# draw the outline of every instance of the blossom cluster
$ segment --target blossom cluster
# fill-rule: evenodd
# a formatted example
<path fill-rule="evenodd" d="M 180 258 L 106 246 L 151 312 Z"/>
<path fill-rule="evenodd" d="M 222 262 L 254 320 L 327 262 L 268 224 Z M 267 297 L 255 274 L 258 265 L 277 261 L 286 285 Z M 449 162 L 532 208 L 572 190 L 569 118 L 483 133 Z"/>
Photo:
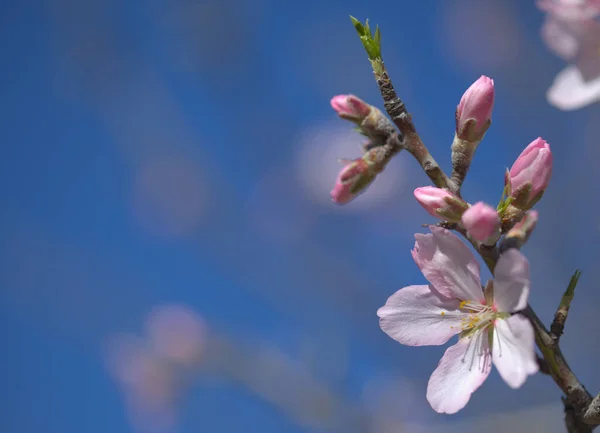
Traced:
<path fill-rule="evenodd" d="M 426 280 L 426 284 L 407 286 L 395 292 L 377 312 L 382 330 L 393 339 L 407 346 L 441 345 L 458 335 L 458 342 L 447 349 L 429 381 L 426 396 L 433 409 L 441 413 L 455 413 L 467 404 L 472 394 L 486 379 L 494 365 L 505 382 L 512 388 L 518 388 L 539 369 L 535 351 L 535 335 L 531 322 L 520 313 L 527 307 L 530 284 L 528 261 L 517 247 L 526 241 L 535 225 L 539 214 L 532 208 L 542 197 L 550 181 L 553 161 L 549 144 L 539 136 L 526 146 L 505 174 L 502 198 L 498 206 L 493 207 L 483 202 L 469 203 L 461 197 L 460 188 L 477 147 L 491 124 L 495 90 L 493 80 L 483 75 L 466 90 L 456 110 L 456 129 L 452 148 L 453 176 L 444 187 L 424 186 L 413 191 L 417 202 L 431 215 L 441 220 L 440 224 L 430 226 L 429 234 L 417 234 L 412 256 Z M 332 200 L 338 204 L 348 203 L 367 188 L 381 169 L 381 161 L 373 160 L 369 149 L 382 145 L 372 141 L 365 146 L 365 157 L 345 163 L 331 193 Z M 480 266 L 468 246 L 448 228 L 454 228 L 476 246 L 494 247 L 502 237 L 518 241 L 500 255 L 493 269 L 494 278 L 483 286 L 480 279 Z M 365 121 L 376 109 L 353 95 L 338 95 L 330 103 L 341 118 L 354 122 L 361 130 Z M 362 129 L 363 134 L 371 138 L 375 135 Z"/>

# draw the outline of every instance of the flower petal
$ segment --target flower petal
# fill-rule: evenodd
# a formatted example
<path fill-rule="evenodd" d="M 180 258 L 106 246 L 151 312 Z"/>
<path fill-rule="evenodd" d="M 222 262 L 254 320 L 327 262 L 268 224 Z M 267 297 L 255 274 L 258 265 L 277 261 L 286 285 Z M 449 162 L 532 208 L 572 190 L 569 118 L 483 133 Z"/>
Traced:
<path fill-rule="evenodd" d="M 514 315 L 504 320 L 497 320 L 495 326 L 494 338 L 492 350 L 493 362 L 504 381 L 512 388 L 516 389 L 523 385 L 528 375 L 533 375 L 538 371 L 539 367 L 536 359 L 535 350 L 535 339 L 533 327 L 529 321 L 524 317 L 520 315 Z"/>
<path fill-rule="evenodd" d="M 528 298 L 530 281 L 529 276 L 529 265 L 528 261 L 522 253 L 516 249 L 510 249 L 501 255 L 494 270 L 494 303 L 499 312 L 514 312 L 522 309 L 526 307 Z"/>
<path fill-rule="evenodd" d="M 564 111 L 576 110 L 600 100 L 600 77 L 586 81 L 578 67 L 574 65 L 570 65 L 557 74 L 553 83 L 547 92 L 547 99 L 550 104 Z"/>
<path fill-rule="evenodd" d="M 444 296 L 467 301 L 484 301 L 483 293 L 480 282 L 480 270 L 478 262 L 467 246 L 455 235 L 449 231 L 440 227 L 430 226 L 431 234 L 415 234 L 416 242 L 412 254 L 415 261 L 428 281 Z"/>
<path fill-rule="evenodd" d="M 377 313 L 380 318 L 380 328 L 392 338 L 403 344 L 411 346 L 434 345 L 440 345 L 445 343 L 453 336 L 461 331 L 460 325 L 461 319 L 467 315 L 458 310 L 459 300 L 451 299 L 442 296 L 430 286 L 421 285 L 419 286 L 409 286 L 399 290 L 389 297 L 385 305 L 379 309 Z"/>
<path fill-rule="evenodd" d="M 551 50 L 559 56 L 568 61 L 573 59 L 576 55 L 578 50 L 581 38 L 581 26 L 576 22 L 560 20 L 550 15 L 546 19 L 542 27 L 541 33 L 542 39 Z"/>
<path fill-rule="evenodd" d="M 457 412 L 467 404 L 473 392 L 483 383 L 490 373 L 492 361 L 489 351 L 487 331 L 482 331 L 471 337 L 459 339 L 458 343 L 448 348 L 429 380 L 427 391 L 427 399 L 434 410 L 439 413 L 453 414 Z"/>

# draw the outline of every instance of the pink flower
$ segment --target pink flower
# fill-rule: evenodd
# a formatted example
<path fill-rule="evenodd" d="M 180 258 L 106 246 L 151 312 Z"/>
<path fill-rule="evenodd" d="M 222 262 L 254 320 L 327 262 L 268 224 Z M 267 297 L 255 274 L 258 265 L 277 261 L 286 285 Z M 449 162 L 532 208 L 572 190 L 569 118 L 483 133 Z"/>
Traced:
<path fill-rule="evenodd" d="M 509 173 L 511 188 L 515 206 L 522 208 L 527 209 L 534 205 L 541 197 L 548 185 L 551 177 L 553 159 L 549 144 L 539 136 L 525 148 L 514 163 Z M 523 193 L 529 186 L 531 189 L 530 193 L 524 195 Z"/>
<path fill-rule="evenodd" d="M 481 140 L 487 128 L 490 121 L 494 103 L 494 83 L 492 79 L 486 76 L 482 76 L 470 86 L 463 95 L 458 106 L 456 113 L 456 129 L 457 135 L 461 138 L 473 141 Z M 475 121 L 472 130 L 467 130 L 468 121 Z"/>
<path fill-rule="evenodd" d="M 596 0 L 541 0 L 536 3 L 539 9 L 559 19 L 570 21 L 579 21 L 593 19 L 599 15 L 600 15 L 600 3 Z"/>
<path fill-rule="evenodd" d="M 398 342 L 409 346 L 442 345 L 455 335 L 459 335 L 459 342 L 447 349 L 428 382 L 427 399 L 435 412 L 452 414 L 463 408 L 468 402 L 472 393 L 484 382 L 494 364 L 503 380 L 512 388 L 519 388 L 529 376 L 538 371 L 534 345 L 534 331 L 529 321 L 521 315 L 510 315 L 526 307 L 529 290 L 529 278 L 528 261 L 518 250 L 512 249 L 501 255 L 494 272 L 493 290 L 484 292 L 481 287 L 479 264 L 467 246 L 456 236 L 446 229 L 430 226 L 432 234 L 417 234 L 413 258 L 431 285 L 406 286 L 391 296 L 383 307 L 378 310 L 381 329 Z"/>
<path fill-rule="evenodd" d="M 596 0 L 545 0 L 538 3 L 539 8 L 549 13 L 541 31 L 542 38 L 549 48 L 563 59 L 571 63 L 557 75 L 547 94 L 548 101 L 558 108 L 565 110 L 575 110 L 600 100 L 600 62 L 598 52 L 598 46 L 600 42 L 600 22 L 596 21 L 600 14 L 600 2 Z"/>
<path fill-rule="evenodd" d="M 345 204 L 349 202 L 353 199 L 369 185 L 375 179 L 375 174 L 371 173 L 369 164 L 364 159 L 360 158 L 353 161 L 348 162 L 342 169 L 339 174 L 334 187 L 330 194 L 333 201 L 338 204 Z"/>
<path fill-rule="evenodd" d="M 341 118 L 352 121 L 359 124 L 368 116 L 371 111 L 371 106 L 360 99 L 353 95 L 337 95 L 332 98 L 330 102 L 333 108 Z"/>
<path fill-rule="evenodd" d="M 429 214 L 437 218 L 443 219 L 456 222 L 460 221 L 463 212 L 467 210 L 468 206 L 466 203 L 448 191 L 444 189 L 428 186 L 415 189 L 414 194 L 417 200 L 425 209 Z"/>
<path fill-rule="evenodd" d="M 500 223 L 501 225 L 500 219 L 496 210 L 483 202 L 478 202 L 465 211 L 462 217 L 461 222 L 470 235 L 475 239 L 483 242 L 495 235 L 499 235 Z"/>

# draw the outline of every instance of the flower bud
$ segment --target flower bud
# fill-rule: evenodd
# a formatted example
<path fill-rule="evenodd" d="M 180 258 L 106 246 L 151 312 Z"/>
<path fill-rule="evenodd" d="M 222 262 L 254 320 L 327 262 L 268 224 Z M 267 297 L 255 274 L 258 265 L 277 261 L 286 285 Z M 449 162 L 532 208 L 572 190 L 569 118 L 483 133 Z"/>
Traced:
<path fill-rule="evenodd" d="M 513 198 L 512 204 L 517 207 L 525 210 L 529 209 L 539 201 L 548 185 L 552 174 L 552 155 L 549 144 L 540 137 L 530 143 L 520 155 L 514 163 L 509 172 L 506 181 L 510 182 L 511 197 Z"/>
<path fill-rule="evenodd" d="M 491 122 L 491 117 L 494 101 L 494 83 L 492 79 L 486 76 L 482 76 L 470 86 L 463 95 L 457 108 L 456 113 L 456 134 L 461 139 L 476 142 L 480 141 L 483 137 Z"/>
<path fill-rule="evenodd" d="M 505 250 L 511 248 L 521 248 L 526 243 L 536 226 L 538 219 L 538 212 L 534 210 L 530 210 L 525 213 L 522 218 L 513 228 L 509 230 L 505 237 L 501 246 L 501 250 Z"/>
<path fill-rule="evenodd" d="M 371 183 L 377 175 L 373 173 L 368 163 L 362 158 L 360 158 L 349 162 L 343 167 L 338 176 L 334 187 L 330 194 L 334 202 L 341 205 L 349 202 L 353 199 Z"/>
<path fill-rule="evenodd" d="M 371 106 L 354 95 L 336 95 L 331 100 L 331 105 L 341 118 L 359 124 L 371 113 Z"/>
<path fill-rule="evenodd" d="M 437 218 L 443 219 L 447 221 L 455 222 L 459 222 L 463 213 L 468 209 L 468 205 L 463 201 L 448 191 L 444 189 L 428 186 L 415 189 L 414 194 L 417 200 L 429 214 Z"/>
<path fill-rule="evenodd" d="M 501 223 L 497 210 L 482 202 L 478 202 L 465 211 L 461 219 L 463 225 L 472 238 L 482 242 L 489 241 L 495 242 L 498 238 L 500 234 L 500 227 Z"/>

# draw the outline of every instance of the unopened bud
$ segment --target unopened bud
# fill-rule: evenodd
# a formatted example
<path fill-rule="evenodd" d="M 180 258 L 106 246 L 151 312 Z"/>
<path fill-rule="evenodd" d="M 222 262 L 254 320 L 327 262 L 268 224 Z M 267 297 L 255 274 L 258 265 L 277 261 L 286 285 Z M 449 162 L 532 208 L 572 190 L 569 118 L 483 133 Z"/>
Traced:
<path fill-rule="evenodd" d="M 415 189 L 414 194 L 417 200 L 430 215 L 448 221 L 455 222 L 459 222 L 464 212 L 468 209 L 468 204 L 448 191 L 444 189 L 428 186 Z"/>
<path fill-rule="evenodd" d="M 491 123 L 491 118 L 494 102 L 494 83 L 492 79 L 486 76 L 482 76 L 471 85 L 463 95 L 457 108 L 456 113 L 456 134 L 460 139 L 472 142 L 480 142 Z"/>
<path fill-rule="evenodd" d="M 553 159 L 550 147 L 546 141 L 541 138 L 538 138 L 529 144 L 516 160 L 509 172 L 509 176 L 504 180 L 510 183 L 511 197 L 513 197 L 512 205 L 525 210 L 529 209 L 540 200 L 549 183 L 551 176 Z"/>
<path fill-rule="evenodd" d="M 494 244 L 500 236 L 500 228 L 501 222 L 496 209 L 482 202 L 478 202 L 465 211 L 461 219 L 463 225 L 471 237 L 478 241 L 486 243 Z"/>
<path fill-rule="evenodd" d="M 331 100 L 331 106 L 338 114 L 342 118 L 353 122 L 359 124 L 368 116 L 371 111 L 371 106 L 354 95 L 336 95 Z"/>

